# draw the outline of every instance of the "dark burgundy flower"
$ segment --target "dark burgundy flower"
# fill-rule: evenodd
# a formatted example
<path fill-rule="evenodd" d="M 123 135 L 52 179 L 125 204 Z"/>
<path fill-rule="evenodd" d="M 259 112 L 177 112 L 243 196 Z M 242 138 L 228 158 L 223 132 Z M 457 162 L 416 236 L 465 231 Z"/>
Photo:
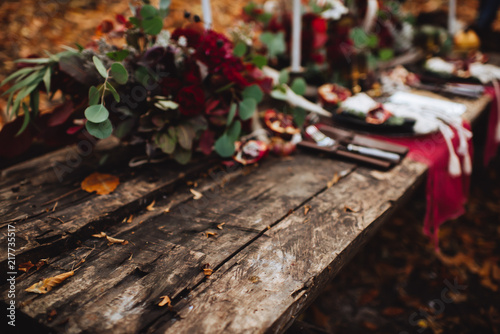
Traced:
<path fill-rule="evenodd" d="M 201 113 L 204 108 L 205 98 L 203 89 L 199 86 L 192 85 L 192 86 L 183 87 L 179 92 L 177 96 L 177 101 L 179 104 L 179 110 L 183 115 L 188 116 L 195 116 Z"/>
<path fill-rule="evenodd" d="M 187 46 L 195 48 L 199 44 L 203 34 L 203 30 L 200 30 L 198 26 L 196 25 L 190 25 L 187 27 L 183 28 L 179 28 L 173 31 L 172 35 L 171 36 L 172 40 L 178 41 L 180 37 L 184 36 L 186 38 L 187 42 Z"/>

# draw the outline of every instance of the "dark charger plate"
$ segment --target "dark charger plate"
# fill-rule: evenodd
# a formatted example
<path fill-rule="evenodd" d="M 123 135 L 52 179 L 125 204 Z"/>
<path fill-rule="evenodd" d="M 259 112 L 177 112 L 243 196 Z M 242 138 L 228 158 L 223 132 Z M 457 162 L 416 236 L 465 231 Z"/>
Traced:
<path fill-rule="evenodd" d="M 339 113 L 334 113 L 333 117 L 333 121 L 337 124 L 343 127 L 358 131 L 370 133 L 382 134 L 389 135 L 399 135 L 410 136 L 415 134 L 413 128 L 416 121 L 413 119 L 405 118 L 403 124 L 398 125 L 386 124 L 374 124 L 368 123 L 364 120 L 357 117 L 347 112 L 341 112 Z"/>

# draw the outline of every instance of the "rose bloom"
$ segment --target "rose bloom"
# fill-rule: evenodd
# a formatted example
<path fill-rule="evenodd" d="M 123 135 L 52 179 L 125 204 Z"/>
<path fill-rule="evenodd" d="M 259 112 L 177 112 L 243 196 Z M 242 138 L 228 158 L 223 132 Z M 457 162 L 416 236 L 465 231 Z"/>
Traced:
<path fill-rule="evenodd" d="M 183 87 L 179 92 L 177 96 L 177 101 L 179 104 L 179 109 L 180 113 L 186 116 L 195 116 L 201 113 L 204 108 L 205 98 L 203 89 L 198 85 L 193 85 L 191 86 Z"/>

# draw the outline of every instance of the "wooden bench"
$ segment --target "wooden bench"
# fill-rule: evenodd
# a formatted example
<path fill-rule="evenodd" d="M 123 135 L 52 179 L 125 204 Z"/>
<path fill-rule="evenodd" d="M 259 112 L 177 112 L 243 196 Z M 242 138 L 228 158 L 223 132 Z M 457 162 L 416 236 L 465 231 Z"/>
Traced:
<path fill-rule="evenodd" d="M 392 212 L 409 196 L 425 177 L 426 166 L 408 159 L 388 172 L 381 172 L 346 162 L 300 152 L 288 158 L 269 157 L 257 166 L 226 169 L 217 166 L 214 161 L 202 161 L 183 167 L 168 163 L 129 168 L 127 149 L 106 141 L 97 147 L 93 155 L 86 156 L 75 147 L 66 148 L 19 164 L 2 171 L 0 182 L 1 247 L 2 307 L 9 303 L 6 279 L 9 271 L 6 234 L 10 225 L 15 227 L 17 327 L 36 328 L 36 332 L 81 333 L 164 333 L 241 333 L 280 332 L 287 328 L 301 311 L 311 303 L 330 279 L 334 277 Z M 120 176 L 121 183 L 113 193 L 101 196 L 80 190 L 80 181 L 96 169 Z M 45 295 L 24 292 L 26 288 L 39 281 L 72 270 L 75 274 Z M 474 122 L 491 100 L 485 96 L 477 100 L 454 99 L 468 106 L 465 118 Z M 34 263 L 48 258 L 46 266 L 23 273 L 16 269 L 19 264 L 29 261 Z M 125 239 L 129 243 L 108 245 L 106 239 L 91 237 L 101 232 L 116 238 Z M 162 296 L 171 298 L 171 306 L 158 306 Z M 98 168 L 98 162 L 105 152 L 110 154 L 105 165 Z M 191 188 L 203 194 L 202 198 L 195 200 Z"/>

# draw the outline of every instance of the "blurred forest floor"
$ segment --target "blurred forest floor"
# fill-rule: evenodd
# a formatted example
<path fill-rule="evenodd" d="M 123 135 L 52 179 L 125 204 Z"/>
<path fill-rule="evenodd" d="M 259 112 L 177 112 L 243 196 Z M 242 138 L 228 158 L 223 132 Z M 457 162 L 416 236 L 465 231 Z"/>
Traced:
<path fill-rule="evenodd" d="M 425 206 L 423 193 L 382 227 L 367 245 L 338 275 L 310 308 L 301 316 L 288 333 L 451 333 L 500 333 L 500 159 L 497 158 L 487 170 L 479 169 L 474 176 L 466 215 L 442 226 L 440 236 L 442 253 L 436 253 L 429 241 L 421 232 Z M 98 24 L 105 19 L 113 19 L 116 14 L 130 15 L 128 1 L 112 0 L 18 0 L 3 0 L 0 5 L 0 81 L 15 68 L 13 60 L 33 54 L 43 55 L 44 51 L 59 52 L 62 45 L 73 46 L 77 43 L 84 45 L 90 40 Z M 212 0 L 215 29 L 220 31 L 230 26 L 247 0 Z M 172 0 L 172 14 L 165 26 L 181 25 L 184 10 L 201 15 L 200 0 Z M 408 0 L 403 8 L 415 14 L 447 9 L 448 0 Z M 458 1 L 457 17 L 467 24 L 472 23 L 477 15 L 478 0 Z M 500 30 L 500 20 L 496 20 L 494 30 Z M 450 293 L 445 292 L 451 286 L 456 288 Z"/>

